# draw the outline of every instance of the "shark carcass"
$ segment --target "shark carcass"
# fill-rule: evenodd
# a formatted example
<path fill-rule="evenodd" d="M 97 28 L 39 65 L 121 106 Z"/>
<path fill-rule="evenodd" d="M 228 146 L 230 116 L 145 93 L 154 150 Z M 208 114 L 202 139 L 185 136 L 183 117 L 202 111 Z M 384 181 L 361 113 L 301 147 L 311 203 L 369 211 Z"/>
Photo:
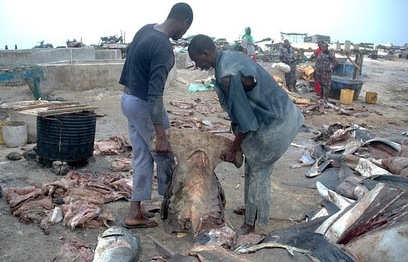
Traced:
<path fill-rule="evenodd" d="M 222 151 L 226 149 L 232 144 L 233 140 L 225 136 L 219 135 L 209 132 L 201 131 L 198 129 L 182 129 L 170 128 L 166 133 L 174 154 L 177 160 L 177 166 L 173 174 L 171 183 L 168 187 L 163 199 L 161 210 L 161 217 L 164 221 L 166 232 L 186 232 L 191 230 L 195 236 L 213 228 L 219 227 L 223 226 L 225 222 L 224 211 L 226 201 L 224 192 L 218 179 L 214 171 L 217 165 L 223 161 L 220 157 Z M 239 168 L 243 162 L 243 156 L 240 151 L 237 155 L 234 165 Z M 152 139 L 151 148 L 155 148 L 154 139 Z"/>

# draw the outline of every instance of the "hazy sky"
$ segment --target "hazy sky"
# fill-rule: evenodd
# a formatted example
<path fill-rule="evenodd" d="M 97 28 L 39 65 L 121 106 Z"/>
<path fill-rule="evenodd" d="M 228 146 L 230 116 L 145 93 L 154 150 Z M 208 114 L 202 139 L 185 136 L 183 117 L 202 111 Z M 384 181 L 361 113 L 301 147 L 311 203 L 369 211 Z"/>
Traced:
<path fill-rule="evenodd" d="M 252 27 L 252 34 L 256 41 L 270 36 L 276 42 L 281 41 L 280 32 L 306 33 L 310 36 L 315 34 L 330 35 L 333 42 L 349 40 L 355 43 L 368 42 L 377 44 L 392 43 L 396 45 L 402 45 L 408 42 L 408 0 L 340 0 L 336 1 L 326 0 L 295 0 L 269 1 L 261 0 L 239 1 L 205 0 L 185 0 L 192 6 L 194 14 L 194 20 L 190 29 L 185 36 L 202 33 L 217 38 L 226 38 L 231 42 L 239 38 L 244 32 L 244 28 L 248 26 Z M 85 0 L 81 1 L 41 0 L 0 0 L 0 49 L 4 49 L 6 44 L 12 50 L 17 43 L 19 49 L 32 48 L 42 40 L 55 46 L 65 46 L 68 39 L 81 39 L 85 45 L 98 44 L 101 36 L 121 35 L 121 30 L 125 36 L 126 42 L 130 42 L 138 29 L 146 23 L 160 23 L 164 21 L 172 5 L 179 1 L 161 0 L 149 0 L 145 1 L 135 0 L 109 1 Z"/>

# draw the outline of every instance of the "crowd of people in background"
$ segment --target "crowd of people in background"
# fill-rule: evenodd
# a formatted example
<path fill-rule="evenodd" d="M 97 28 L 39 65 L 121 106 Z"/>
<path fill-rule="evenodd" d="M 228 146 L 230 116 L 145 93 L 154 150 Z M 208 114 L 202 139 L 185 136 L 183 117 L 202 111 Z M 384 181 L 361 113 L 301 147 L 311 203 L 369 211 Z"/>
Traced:
<path fill-rule="evenodd" d="M 296 50 L 291 44 L 288 39 L 285 39 L 279 48 L 279 60 L 290 67 L 290 71 L 285 74 L 286 88 L 291 92 L 295 91 L 297 80 L 297 64 L 300 62 L 305 62 L 310 60 L 315 62 L 314 85 L 315 92 L 322 99 L 327 102 L 330 89 L 332 73 L 338 62 L 334 54 L 328 50 L 328 44 L 323 41 L 318 41 L 318 47 L 309 59 L 304 55 L 304 50 Z M 257 61 L 255 40 L 251 34 L 252 32 L 250 27 L 245 27 L 245 33 L 242 38 L 241 42 L 242 52 L 247 55 L 256 62 Z"/>

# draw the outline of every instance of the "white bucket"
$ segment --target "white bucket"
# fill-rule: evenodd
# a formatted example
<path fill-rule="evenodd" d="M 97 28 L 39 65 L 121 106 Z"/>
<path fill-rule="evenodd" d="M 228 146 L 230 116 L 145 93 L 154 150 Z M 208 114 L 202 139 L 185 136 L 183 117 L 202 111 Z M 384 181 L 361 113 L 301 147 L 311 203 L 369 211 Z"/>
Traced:
<path fill-rule="evenodd" d="M 5 122 L 2 126 L 2 134 L 4 143 L 6 147 L 11 148 L 27 145 L 27 125 L 25 122 L 17 121 L 12 121 L 10 122 Z"/>

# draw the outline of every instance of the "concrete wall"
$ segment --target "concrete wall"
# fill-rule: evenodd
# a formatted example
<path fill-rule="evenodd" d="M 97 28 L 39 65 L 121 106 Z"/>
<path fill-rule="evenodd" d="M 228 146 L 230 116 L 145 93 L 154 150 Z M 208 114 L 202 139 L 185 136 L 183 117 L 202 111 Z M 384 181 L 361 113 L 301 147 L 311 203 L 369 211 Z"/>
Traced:
<path fill-rule="evenodd" d="M 0 64 L 6 65 L 27 64 L 57 63 L 65 62 L 88 61 L 98 59 L 122 59 L 122 55 L 120 50 L 116 49 L 96 49 L 92 47 L 86 47 L 82 48 L 42 48 L 19 50 L 0 50 Z"/>
<path fill-rule="evenodd" d="M 40 88 L 43 95 L 46 95 L 54 90 L 73 90 L 80 91 L 101 88 L 112 87 L 122 91 L 123 87 L 118 83 L 125 59 L 122 59 L 122 53 L 120 49 L 96 49 L 92 47 L 86 47 L 82 48 L 41 48 L 21 50 L 0 50 L 0 65 L 38 64 L 43 68 L 45 77 L 44 81 L 40 83 Z M 185 53 L 176 56 L 176 64 L 181 68 L 185 68 L 188 62 L 188 55 Z M 167 86 L 171 80 L 175 78 L 177 65 L 169 74 Z"/>
<path fill-rule="evenodd" d="M 39 65 L 44 69 L 45 80 L 40 84 L 40 88 L 43 95 L 46 95 L 54 90 L 73 90 L 80 91 L 89 90 L 97 88 L 113 88 L 121 91 L 124 87 L 118 83 L 124 64 L 124 60 L 110 61 L 67 64 L 43 64 Z M 169 72 L 168 79 L 166 83 L 166 89 L 172 80 L 176 78 L 177 71 L 174 66 L 173 69 Z"/>
<path fill-rule="evenodd" d="M 7 64 L 11 65 L 20 64 L 31 64 L 50 63 L 64 61 L 74 61 L 95 60 L 95 48 L 63 48 L 59 49 L 55 48 L 45 48 L 41 49 L 39 48 L 37 49 L 15 50 L 5 50 L 0 52 L 0 58 L 1 64 Z"/>
<path fill-rule="evenodd" d="M 45 80 L 40 87 L 43 94 L 47 94 L 53 90 L 75 90 L 80 91 L 98 88 L 113 87 L 119 89 L 123 88 L 118 83 L 121 72 L 125 61 L 121 60 L 120 61 L 107 63 L 101 62 L 65 64 L 41 64 L 44 70 Z"/>
<path fill-rule="evenodd" d="M 118 49 L 97 49 L 95 52 L 95 58 L 96 60 L 101 59 L 105 60 L 108 59 L 118 60 L 122 59 L 122 51 Z"/>

